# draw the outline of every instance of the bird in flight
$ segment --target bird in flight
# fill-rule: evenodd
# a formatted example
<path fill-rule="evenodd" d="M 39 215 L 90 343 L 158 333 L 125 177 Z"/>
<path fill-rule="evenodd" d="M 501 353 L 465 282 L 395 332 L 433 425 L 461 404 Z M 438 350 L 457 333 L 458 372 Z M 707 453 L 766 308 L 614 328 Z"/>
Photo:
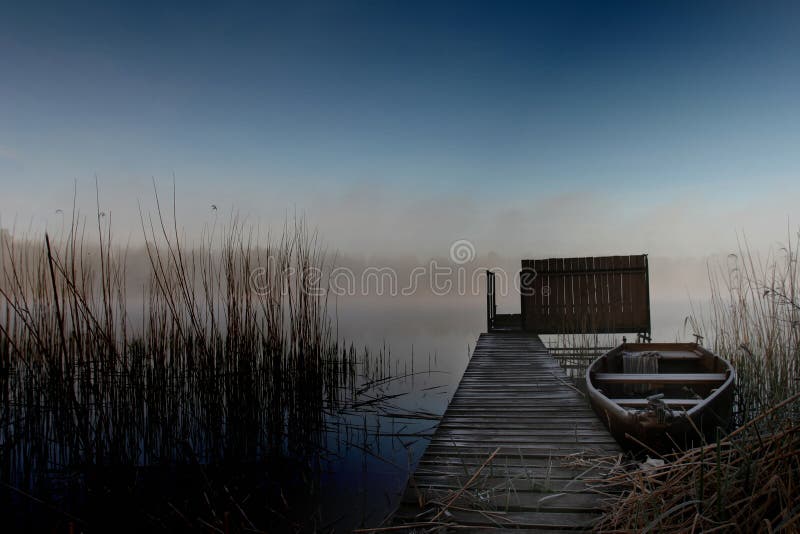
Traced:
<path fill-rule="evenodd" d="M 213 205 L 212 203 L 211 208 L 213 211 L 217 211 L 218 209 L 218 208 L 214 203 Z"/>

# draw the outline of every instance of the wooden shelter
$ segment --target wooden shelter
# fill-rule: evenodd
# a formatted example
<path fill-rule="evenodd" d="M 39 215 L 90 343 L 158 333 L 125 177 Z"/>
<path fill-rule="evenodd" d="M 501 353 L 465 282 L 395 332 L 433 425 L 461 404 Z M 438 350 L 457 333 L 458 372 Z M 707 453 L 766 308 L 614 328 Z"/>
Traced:
<path fill-rule="evenodd" d="M 520 274 L 521 314 L 496 314 L 494 274 L 490 272 L 487 278 L 487 331 L 519 329 L 538 334 L 609 333 L 636 333 L 640 339 L 649 340 L 651 334 L 648 255 L 562 258 L 523 260 Z"/>

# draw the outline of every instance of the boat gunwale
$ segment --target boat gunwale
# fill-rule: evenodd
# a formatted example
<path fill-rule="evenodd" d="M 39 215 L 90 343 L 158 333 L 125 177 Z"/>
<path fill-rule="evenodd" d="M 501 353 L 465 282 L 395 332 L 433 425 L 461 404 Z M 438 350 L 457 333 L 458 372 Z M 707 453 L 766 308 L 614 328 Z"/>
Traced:
<path fill-rule="evenodd" d="M 611 349 L 593 361 L 586 369 L 586 386 L 589 399 L 603 405 L 603 409 L 608 409 L 608 405 L 612 406 L 614 411 L 621 416 L 630 417 L 637 414 L 636 409 L 627 409 L 621 406 L 595 387 L 591 374 L 598 372 L 593 368 L 608 357 L 623 352 L 626 347 L 631 352 L 657 352 L 682 351 L 687 350 L 700 353 L 699 355 L 713 358 L 723 362 L 726 367 L 725 374 L 727 375 L 725 381 L 699 403 L 688 410 L 675 410 L 669 409 L 670 412 L 677 413 L 679 417 L 691 417 L 703 410 L 719 396 L 732 387 L 736 375 L 735 370 L 729 362 L 696 343 L 622 343 Z M 631 347 L 641 347 L 642 350 L 630 350 Z M 595 395 L 600 397 L 603 399 L 596 399 Z M 602 400 L 606 402 L 598 402 Z"/>

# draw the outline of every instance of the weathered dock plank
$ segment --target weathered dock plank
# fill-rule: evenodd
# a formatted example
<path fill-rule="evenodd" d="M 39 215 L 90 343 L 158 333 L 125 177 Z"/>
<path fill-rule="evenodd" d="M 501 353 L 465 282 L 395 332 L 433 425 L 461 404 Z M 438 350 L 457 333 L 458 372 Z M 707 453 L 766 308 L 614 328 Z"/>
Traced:
<path fill-rule="evenodd" d="M 622 451 L 550 354 L 537 335 L 518 331 L 503 331 L 481 335 L 457 391 L 413 475 L 394 519 L 394 525 L 409 524 L 409 530 L 436 523 L 451 523 L 462 528 L 508 528 L 540 531 L 570 531 L 590 529 L 603 504 L 603 496 L 588 487 L 586 480 L 603 475 L 577 465 L 571 455 L 615 455 Z"/>

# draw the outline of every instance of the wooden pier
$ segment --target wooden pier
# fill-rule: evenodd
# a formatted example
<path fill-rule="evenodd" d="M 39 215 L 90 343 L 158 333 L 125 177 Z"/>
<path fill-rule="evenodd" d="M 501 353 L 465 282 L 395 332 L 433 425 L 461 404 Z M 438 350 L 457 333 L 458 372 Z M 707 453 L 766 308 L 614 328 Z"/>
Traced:
<path fill-rule="evenodd" d="M 575 463 L 576 457 L 619 455 L 620 448 L 536 334 L 522 331 L 497 331 L 481 335 L 457 390 L 441 422 L 410 480 L 402 502 L 394 518 L 394 525 L 407 525 L 410 530 L 448 523 L 469 528 L 507 528 L 546 531 L 589 530 L 598 516 L 603 496 L 587 487 L 587 479 L 596 478 L 602 474 Z"/>

